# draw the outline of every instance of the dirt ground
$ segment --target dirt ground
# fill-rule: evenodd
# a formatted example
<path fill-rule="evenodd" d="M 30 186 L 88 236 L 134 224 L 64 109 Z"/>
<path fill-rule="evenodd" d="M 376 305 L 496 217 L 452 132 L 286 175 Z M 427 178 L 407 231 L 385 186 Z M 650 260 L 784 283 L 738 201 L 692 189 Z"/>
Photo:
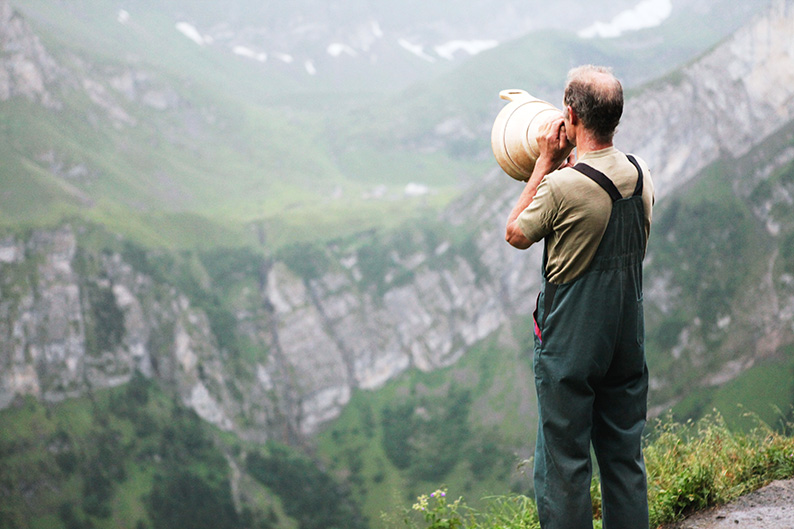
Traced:
<path fill-rule="evenodd" d="M 774 482 L 729 504 L 697 513 L 682 521 L 674 524 L 663 526 L 663 529 L 794 529 L 794 479 Z"/>

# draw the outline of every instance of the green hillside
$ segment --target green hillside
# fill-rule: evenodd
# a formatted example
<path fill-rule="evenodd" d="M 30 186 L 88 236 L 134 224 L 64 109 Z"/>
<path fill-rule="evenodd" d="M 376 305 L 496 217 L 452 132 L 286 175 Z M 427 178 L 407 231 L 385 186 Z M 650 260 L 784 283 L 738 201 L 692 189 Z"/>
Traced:
<path fill-rule="evenodd" d="M 216 49 L 199 47 L 174 30 L 172 22 L 154 13 L 125 26 L 116 22 L 116 13 L 101 2 L 83 2 L 66 7 L 44 2 L 26 3 L 23 13 L 66 74 L 51 89 L 61 108 L 49 109 L 17 97 L 0 106 L 7 163 L 3 167 L 4 193 L 0 200 L 0 221 L 7 225 L 52 223 L 66 216 L 81 216 L 145 243 L 158 246 L 243 245 L 255 241 L 253 227 L 265 235 L 269 245 L 277 246 L 294 239 L 314 239 L 317 230 L 340 234 L 409 219 L 418 205 L 436 207 L 448 201 L 462 174 L 471 171 L 470 164 L 442 155 L 416 155 L 388 145 L 336 140 L 357 116 L 355 96 L 321 93 L 272 76 Z M 432 187 L 433 193 L 419 201 L 402 196 L 406 184 L 416 181 Z M 120 82 L 131 77 L 137 80 L 133 96 L 116 88 Z M 146 96 L 160 97 L 165 103 L 147 103 Z M 378 198 L 366 198 L 380 188 Z"/>
<path fill-rule="evenodd" d="M 747 20 L 752 13 L 762 11 L 763 3 L 752 6 L 720 6 L 707 13 L 687 11 L 678 12 L 657 28 L 627 33 L 617 38 L 601 39 L 584 39 L 569 31 L 538 31 L 478 54 L 453 71 L 412 87 L 388 98 L 388 102 L 363 111 L 369 113 L 366 132 L 382 138 L 395 137 L 402 143 L 417 148 L 433 141 L 433 129 L 436 124 L 455 119 L 473 136 L 461 139 L 452 132 L 444 146 L 453 156 L 490 157 L 490 125 L 505 102 L 499 99 L 499 92 L 504 89 L 521 88 L 556 105 L 561 104 L 563 86 L 568 69 L 579 64 L 605 64 L 611 66 L 622 80 L 630 98 L 644 84 L 664 77 L 686 63 L 692 61 L 726 37 Z"/>
<path fill-rule="evenodd" d="M 495 337 L 479 345 L 455 366 L 431 373 L 410 372 L 377 391 L 359 391 L 340 417 L 317 438 L 318 449 L 331 470 L 349 479 L 366 515 L 371 520 L 379 518 L 381 512 L 393 512 L 426 491 L 449 483 L 474 500 L 502 491 L 525 492 L 531 489 L 530 469 L 519 464 L 531 456 L 536 426 L 536 410 L 530 352 L 503 348 Z"/>
<path fill-rule="evenodd" d="M 646 285 L 661 284 L 669 304 L 663 311 L 661 306 L 646 309 L 647 344 L 650 369 L 667 382 L 651 393 L 656 403 L 673 402 L 680 418 L 699 416 L 717 407 L 734 425 L 740 423 L 742 411 L 735 406 L 739 402 L 771 423 L 779 415 L 787 416 L 794 401 L 794 388 L 785 376 L 777 379 L 777 374 L 792 374 L 790 350 L 784 343 L 776 347 L 764 347 L 765 337 L 783 335 L 790 324 L 778 311 L 785 311 L 784 307 L 759 305 L 759 298 L 771 303 L 781 303 L 791 295 L 790 275 L 794 270 L 794 253 L 790 250 L 794 235 L 794 218 L 788 198 L 794 187 L 794 164 L 789 162 L 778 166 L 774 160 L 794 138 L 794 125 L 789 124 L 743 157 L 728 163 L 716 162 L 664 200 L 654 212 L 655 220 L 645 268 Z M 744 366 L 731 376 L 730 365 Z M 776 371 L 775 384 L 766 378 Z"/>
<path fill-rule="evenodd" d="M 354 77 L 333 88 L 307 77 L 300 82 L 272 65 L 266 67 L 234 56 L 222 48 L 197 45 L 175 29 L 175 13 L 182 13 L 175 3 L 133 2 L 129 23 L 118 22 L 119 7 L 96 0 L 81 0 L 67 4 L 33 0 L 15 5 L 61 70 L 48 88 L 58 106 L 49 109 L 19 96 L 0 105 L 4 192 L 0 198 L 0 223 L 7 226 L 55 223 L 66 217 L 83 217 L 148 245 L 182 247 L 261 244 L 275 247 L 297 240 L 316 240 L 317 233 L 343 235 L 375 227 L 393 227 L 427 209 L 437 210 L 493 166 L 489 143 L 489 127 L 502 104 L 497 93 L 504 88 L 522 87 L 555 101 L 567 67 L 580 62 L 612 63 L 630 86 L 648 77 L 647 62 L 653 56 L 659 75 L 727 33 L 737 17 L 729 18 L 705 24 L 708 31 L 690 32 L 675 19 L 655 32 L 640 32 L 616 39 L 583 40 L 564 32 L 540 32 L 477 55 L 454 71 L 401 92 L 361 93 Z M 418 198 L 403 194 L 409 182 L 425 186 L 429 194 Z M 212 18 L 211 10 L 200 16 Z"/>
<path fill-rule="evenodd" d="M 58 404 L 47 405 L 24 398 L 0 413 L 2 424 L 15 426 L 0 430 L 0 482 L 3 492 L 0 504 L 0 528 L 48 527 L 53 529 L 104 528 L 164 529 L 182 527 L 217 529 L 255 528 L 260 529 L 324 529 L 331 520 L 339 527 L 358 529 L 366 527 L 356 501 L 336 479 L 320 469 L 314 461 L 292 449 L 278 444 L 252 445 L 209 426 L 190 410 L 177 403 L 167 390 L 138 376 L 122 388 L 106 390 Z M 298 493 L 310 486 L 312 499 Z"/>
<path fill-rule="evenodd" d="M 389 268 L 396 286 L 413 280 L 413 270 L 392 265 L 390 252 L 426 256 L 431 268 L 448 259 L 466 261 L 478 279 L 487 276 L 474 241 L 478 220 L 459 230 L 437 220 L 437 213 L 495 166 L 488 145 L 491 121 L 504 103 L 497 96 L 504 88 L 521 88 L 556 102 L 568 67 L 584 62 L 611 63 L 632 93 L 716 43 L 739 20 L 732 11 L 705 20 L 686 12 L 659 28 L 608 40 L 582 40 L 567 32 L 538 32 L 471 58 L 459 68 L 401 91 L 361 92 L 352 78 L 332 87 L 259 67 L 216 48 L 198 46 L 174 30 L 173 11 L 190 11 L 191 1 L 169 2 L 170 12 L 153 0 L 131 2 L 131 24 L 117 22 L 119 5 L 95 0 L 27 0 L 16 5 L 59 68 L 46 87 L 56 104 L 48 107 L 22 95 L 0 103 L 0 230 L 4 235 L 70 221 L 78 234 L 79 252 L 112 253 L 158 287 L 176 291 L 207 317 L 213 338 L 241 376 L 253 378 L 256 363 L 272 352 L 249 343 L 238 333 L 236 294 L 261 288 L 261 270 L 276 258 L 308 283 L 329 267 L 328 252 L 316 247 L 332 241 L 360 261 L 360 288 L 380 293 Z M 248 442 L 208 425 L 183 406 L 168 388 L 137 376 L 127 385 L 54 404 L 19 398 L 0 413 L 0 527 L 104 528 L 239 527 L 266 529 L 375 529 L 383 512 L 394 513 L 420 495 L 445 486 L 467 497 L 473 508 L 489 509 L 488 495 L 531 494 L 530 466 L 536 417 L 528 321 L 521 317 L 468 351 L 456 365 L 429 374 L 411 370 L 376 391 L 357 390 L 341 416 L 300 447 Z M 790 295 L 794 263 L 794 212 L 785 197 L 794 196 L 794 164 L 766 165 L 794 143 L 794 126 L 790 125 L 742 159 L 714 164 L 658 204 L 646 269 L 648 285 L 660 278 L 670 291 L 670 307 L 647 308 L 648 357 L 655 383 L 651 403 L 683 421 L 719 410 L 733 429 L 748 430 L 747 410 L 774 427 L 790 428 L 794 390 L 792 347 L 771 348 L 748 365 L 767 320 L 750 318 L 758 285 Z M 701 500 L 696 476 L 680 471 L 689 493 L 662 500 L 677 515 Z M 708 381 L 734 362 L 746 368 L 739 376 Z M 7 279 L 4 292 L 16 293 L 14 282 L 36 281 L 35 271 Z M 96 326 L 118 324 L 106 312 L 94 307 Z M 404 190 L 411 183 L 427 186 L 428 194 L 410 197 Z M 448 252 L 435 254 L 443 241 L 451 244 Z"/>

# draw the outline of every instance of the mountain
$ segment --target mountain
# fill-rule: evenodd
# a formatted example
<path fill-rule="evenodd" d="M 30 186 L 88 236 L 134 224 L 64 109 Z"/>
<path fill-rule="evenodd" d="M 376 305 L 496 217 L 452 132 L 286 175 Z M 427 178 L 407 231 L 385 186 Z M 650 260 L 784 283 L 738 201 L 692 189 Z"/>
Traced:
<path fill-rule="evenodd" d="M 392 227 L 427 204 L 434 208 L 447 203 L 491 165 L 486 131 L 500 103 L 496 95 L 508 83 L 531 83 L 530 89 L 544 96 L 561 83 L 568 64 L 560 60 L 600 60 L 623 49 L 622 69 L 638 72 L 649 56 L 665 57 L 658 71 L 634 76 L 634 84 L 669 70 L 715 42 L 761 5 L 717 1 L 654 2 L 666 10 L 652 22 L 664 29 L 627 32 L 616 39 L 581 38 L 569 29 L 549 36 L 519 37 L 523 28 L 561 17 L 539 1 L 531 22 L 516 23 L 515 7 L 474 3 L 456 18 L 434 3 L 418 9 L 413 26 L 395 8 L 358 6 L 357 15 L 315 5 L 265 8 L 251 2 L 238 2 L 222 10 L 204 4 L 132 2 L 122 8 L 94 0 L 55 4 L 39 0 L 14 5 L 5 0 L 7 97 L 1 110 L 5 127 L 6 192 L 0 198 L 0 223 L 51 225 L 74 215 L 108 227 L 147 246 L 191 247 L 224 244 L 281 246 L 294 240 L 307 241 L 312 225 L 341 234 L 376 227 Z M 349 34 L 374 16 L 390 17 L 394 31 L 384 22 L 383 44 L 393 50 L 376 63 L 364 60 L 326 75 L 313 75 L 273 57 L 263 63 L 234 52 L 236 46 L 255 50 L 254 36 L 273 40 L 262 53 L 284 53 L 320 64 L 320 55 L 300 55 L 300 46 L 321 45 L 314 54 L 333 44 L 331 30 Z M 427 62 L 402 48 L 400 40 L 418 34 L 424 44 L 495 38 L 502 44 L 466 60 Z M 572 29 L 586 29 L 592 20 L 623 20 L 629 2 L 612 2 L 570 11 Z M 412 71 L 404 83 L 377 81 L 387 72 Z M 681 22 L 701 21 L 697 32 L 675 29 Z M 308 25 L 301 22 L 309 11 L 316 15 Z M 539 56 L 527 66 L 522 57 Z M 626 12 L 643 21 L 636 9 Z M 436 21 L 448 18 L 449 29 Z"/>
<path fill-rule="evenodd" d="M 728 3 L 692 1 L 659 26 L 606 41 L 553 32 L 516 38 L 406 89 L 396 89 L 380 107 L 346 92 L 308 103 L 285 100 L 299 84 L 293 71 L 270 72 L 265 81 L 227 47 L 196 43 L 175 27 L 181 20 L 201 29 L 208 23 L 170 10 L 108 7 L 86 1 L 57 4 L 32 1 L 15 9 L 0 0 L 3 192 L 0 198 L 0 417 L 20 427 L 5 428 L 0 442 L 4 497 L 0 521 L 56 517 L 63 526 L 81 516 L 109 526 L 123 508 L 152 523 L 169 508 L 162 501 L 196 476 L 218 512 L 256 507 L 264 524 L 270 507 L 283 520 L 299 516 L 278 493 L 302 484 L 268 481 L 268 475 L 300 475 L 327 467 L 361 494 L 370 517 L 395 494 L 453 477 L 473 487 L 522 482 L 511 469 L 514 453 L 526 457 L 533 413 L 527 325 L 539 284 L 540 249 L 517 253 L 503 242 L 504 221 L 521 187 L 494 167 L 485 139 L 500 102 L 494 95 L 510 81 L 554 100 L 568 65 L 545 69 L 544 65 L 611 57 L 629 74 L 629 98 L 617 145 L 645 158 L 654 171 L 658 203 L 645 271 L 652 412 L 695 416 L 714 405 L 733 406 L 739 394 L 748 407 L 774 421 L 769 406 L 790 407 L 794 256 L 792 86 L 794 3 L 776 0 L 717 45 L 717 30 L 677 34 L 675 25 Z M 76 468 L 114 483 L 101 494 L 76 475 Z M 343 486 L 328 482 L 334 504 L 348 505 Z M 314 460 L 271 446 L 276 440 L 300 448 Z M 187 463 L 169 449 L 169 439 L 186 450 Z M 130 504 L 107 513 L 106 506 L 123 498 Z M 694 59 L 694 50 L 708 38 L 710 49 Z M 139 415 L 118 402 L 140 402 Z M 664 65 L 647 73 L 648 56 Z M 543 60 L 521 61 L 534 48 Z M 445 447 L 448 460 L 433 460 Z M 177 436 L 173 424 L 192 435 Z"/>
<path fill-rule="evenodd" d="M 758 7 L 715 0 L 654 0 L 638 3 L 634 0 L 583 3 L 570 0 L 552 3 L 535 0 L 528 2 L 506 1 L 498 5 L 480 0 L 470 1 L 463 6 L 450 0 L 429 3 L 412 0 L 395 5 L 391 3 L 340 2 L 329 5 L 315 0 L 303 0 L 286 5 L 266 5 L 248 0 L 239 0 L 221 8 L 174 0 L 156 9 L 174 22 L 177 30 L 200 46 L 216 48 L 249 60 L 251 67 L 259 66 L 269 71 L 277 71 L 315 89 L 387 92 L 406 87 L 429 76 L 450 71 L 470 57 L 541 29 L 566 30 L 589 38 L 601 36 L 615 37 L 639 28 L 652 27 L 666 20 L 697 19 L 704 43 L 710 33 L 727 34 Z M 134 23 L 138 13 L 153 11 L 153 3 L 139 0 L 129 0 L 117 14 L 122 24 Z M 81 10 L 78 3 L 72 9 Z"/>
<path fill-rule="evenodd" d="M 172 21 L 174 29 L 199 46 L 216 49 L 225 54 L 246 60 L 249 68 L 269 72 L 277 72 L 315 90 L 353 90 L 357 92 L 393 90 L 394 85 L 404 87 L 435 72 L 448 71 L 467 57 L 537 29 L 562 26 L 563 13 L 578 27 L 595 17 L 609 18 L 632 6 L 633 0 L 627 0 L 575 8 L 572 1 L 554 3 L 509 1 L 496 6 L 489 2 L 471 1 L 462 10 L 460 4 L 448 0 L 432 3 L 413 1 L 396 4 L 387 2 L 376 4 L 352 1 L 330 4 L 313 0 L 304 0 L 284 5 L 267 5 L 249 0 L 239 0 L 223 6 L 199 5 L 193 2 L 171 1 L 164 5 L 138 0 L 129 0 L 116 11 L 90 2 L 73 3 L 70 8 L 74 13 L 101 12 L 125 25 L 144 23 L 138 18 L 153 12 Z"/>
<path fill-rule="evenodd" d="M 658 396 L 666 395 L 675 401 L 689 380 L 709 386 L 721 386 L 768 358 L 786 360 L 792 339 L 790 318 L 792 299 L 787 277 L 791 268 L 787 249 L 792 220 L 786 202 L 792 170 L 791 134 L 794 103 L 790 91 L 779 88 L 789 82 L 792 48 L 787 34 L 793 27 L 791 2 L 775 2 L 769 14 L 738 31 L 732 38 L 692 65 L 684 68 L 669 82 L 647 88 L 642 97 L 633 99 L 625 111 L 637 118 L 624 124 L 620 133 L 633 141 L 632 149 L 643 153 L 656 172 L 657 197 L 663 205 L 656 232 L 657 242 L 649 248 L 648 277 L 653 306 L 659 352 L 666 351 L 659 363 L 670 365 L 670 372 L 656 380 Z M 695 368 L 708 376 L 693 375 Z M 647 123 L 662 124 L 652 130 Z"/>

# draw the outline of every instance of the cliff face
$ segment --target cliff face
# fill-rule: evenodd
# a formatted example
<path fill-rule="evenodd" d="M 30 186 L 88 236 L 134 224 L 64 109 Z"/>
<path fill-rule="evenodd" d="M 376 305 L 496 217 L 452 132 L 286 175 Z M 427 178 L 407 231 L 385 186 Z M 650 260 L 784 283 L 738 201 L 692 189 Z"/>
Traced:
<path fill-rule="evenodd" d="M 794 117 L 794 40 L 794 1 L 775 0 L 766 14 L 753 20 L 710 53 L 664 80 L 655 83 L 627 103 L 625 123 L 621 124 L 618 141 L 646 159 L 653 170 L 657 202 L 670 207 L 653 232 L 646 267 L 646 307 L 650 307 L 651 332 L 670 334 L 659 341 L 664 343 L 662 363 L 672 366 L 656 373 L 652 383 L 653 409 L 659 413 L 682 398 L 675 381 L 689 380 L 696 386 L 719 386 L 739 376 L 762 359 L 779 356 L 794 339 L 791 317 L 794 312 L 790 254 L 792 189 L 790 178 L 794 153 L 791 124 Z M 687 205 L 687 197 L 700 196 L 695 204 Z"/>
<path fill-rule="evenodd" d="M 137 272 L 116 255 L 90 255 L 78 246 L 75 232 L 69 225 L 55 231 L 35 231 L 27 239 L 7 238 L 0 245 L 0 258 L 3 282 L 0 310 L 2 325 L 2 380 L 0 384 L 0 406 L 7 407 L 16 395 L 31 394 L 48 401 L 57 401 L 96 389 L 115 386 L 127 382 L 135 370 L 175 382 L 181 395 L 204 417 L 222 427 L 231 428 L 229 412 L 220 405 L 230 403 L 222 376 L 222 359 L 214 345 L 205 314 L 192 309 L 186 298 Z"/>
<path fill-rule="evenodd" d="M 13 96 L 22 96 L 41 103 L 48 107 L 58 107 L 57 101 L 47 86 L 62 75 L 60 68 L 22 18 L 12 8 L 8 0 L 0 0 L 0 52 L 2 56 L 0 67 L 0 101 L 6 101 Z"/>
<path fill-rule="evenodd" d="M 702 169 L 720 158 L 740 158 L 794 117 L 794 94 L 792 90 L 794 46 L 791 36 L 794 31 L 794 3 L 784 0 L 775 0 L 766 14 L 750 22 L 725 42 L 696 62 L 647 88 L 641 95 L 630 100 L 625 109 L 626 120 L 621 124 L 618 140 L 644 156 L 654 171 L 657 199 L 678 188 Z"/>
<path fill-rule="evenodd" d="M 76 229 L 68 225 L 56 231 L 35 231 L 27 238 L 8 237 L 0 246 L 3 292 L 0 304 L 0 373 L 0 407 L 7 407 L 17 395 L 29 394 L 52 402 L 128 381 L 136 370 L 174 384 L 182 400 L 207 420 L 223 428 L 240 430 L 257 439 L 272 431 L 306 435 L 337 415 L 355 388 L 376 388 L 411 366 L 429 370 L 453 364 L 467 348 L 504 324 L 512 310 L 495 281 L 479 276 L 470 262 L 450 248 L 438 247 L 436 262 L 444 261 L 444 269 L 431 269 L 423 255 L 411 255 L 398 269 L 414 275 L 411 281 L 379 290 L 361 285 L 355 254 L 342 256 L 331 272 L 309 281 L 299 277 L 282 262 L 265 263 L 261 289 L 242 289 L 234 300 L 237 333 L 265 355 L 246 367 L 247 376 L 239 376 L 229 352 L 219 346 L 207 315 L 176 289 L 134 269 L 120 253 L 92 253 L 79 245 Z M 483 254 L 494 262 L 500 258 Z"/>
<path fill-rule="evenodd" d="M 473 344 L 499 329 L 514 317 L 531 313 L 539 283 L 540 247 L 518 253 L 502 241 L 504 221 L 521 188 L 496 170 L 443 214 L 439 222 L 454 234 L 474 234 L 462 243 L 457 238 L 410 234 L 412 244 L 386 244 L 376 248 L 375 261 L 355 248 L 326 247 L 322 271 L 301 275 L 284 261 L 260 259 L 257 278 L 222 294 L 233 313 L 235 334 L 247 344 L 248 357 L 219 344 L 209 313 L 170 281 L 163 281 L 119 251 L 95 251 L 81 242 L 81 226 L 76 224 L 7 237 L 0 242 L 0 407 L 7 407 L 19 394 L 54 401 L 127 382 L 135 371 L 172 383 L 181 399 L 209 422 L 259 440 L 275 436 L 289 440 L 315 432 L 320 425 L 338 415 L 355 388 L 376 388 L 412 366 L 426 371 L 453 364 Z M 654 170 L 658 201 L 666 198 L 715 160 L 748 158 L 756 147 L 791 123 L 794 103 L 794 1 L 782 1 L 716 49 L 669 80 L 656 83 L 628 102 L 617 145 L 643 156 Z M 746 326 L 756 346 L 747 350 L 745 342 L 728 343 L 714 370 L 713 384 L 725 381 L 748 367 L 761 349 L 772 353 L 793 340 L 789 314 L 794 313 L 794 296 L 771 253 L 767 278 L 757 299 L 741 299 L 742 308 L 759 308 Z M 55 105 L 47 83 L 59 70 L 21 20 L 0 0 L 4 53 L 0 75 L 0 100 L 18 95 Z M 680 310 L 680 288 L 667 270 L 657 269 L 650 276 L 645 300 L 651 311 L 663 315 Z M 770 240 L 779 242 L 781 220 L 773 214 L 794 191 L 782 182 L 754 211 L 757 221 L 768 228 Z M 691 357 L 689 365 L 696 365 L 707 344 L 697 322 L 679 329 L 671 354 Z M 794 159 L 794 151 L 784 140 L 773 157 L 756 164 L 749 176 L 756 186 Z M 738 316 L 728 311 L 714 321 L 721 330 Z M 654 391 L 662 392 L 672 383 L 662 374 L 655 381 Z M 753 191 L 731 182 L 741 197 Z"/>

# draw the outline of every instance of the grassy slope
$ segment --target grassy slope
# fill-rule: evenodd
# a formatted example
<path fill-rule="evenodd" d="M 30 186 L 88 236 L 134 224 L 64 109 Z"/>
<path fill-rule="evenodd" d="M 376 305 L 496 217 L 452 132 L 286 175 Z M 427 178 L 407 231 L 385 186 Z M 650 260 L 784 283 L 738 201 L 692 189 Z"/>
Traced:
<path fill-rule="evenodd" d="M 85 397 L 54 404 L 45 404 L 29 399 L 19 399 L 10 408 L 0 411 L 0 420 L 5 426 L 0 433 L 0 483 L 4 492 L 0 507 L 0 527 L 71 529 L 82 527 L 107 528 L 130 527 L 156 529 L 171 527 L 293 529 L 298 527 L 279 493 L 294 485 L 288 477 L 267 486 L 247 469 L 250 454 L 267 459 L 272 450 L 287 455 L 292 465 L 305 465 L 310 479 L 328 479 L 308 459 L 288 449 L 250 445 L 230 434 L 218 431 L 178 404 L 171 395 L 152 382 L 137 378 L 125 387 L 100 391 Z M 314 490 L 317 507 L 313 516 L 339 515 L 332 503 L 350 503 L 351 499 L 336 490 Z M 240 512 L 232 509 L 232 480 L 237 486 Z M 233 474 L 230 464 L 241 470 Z"/>
<path fill-rule="evenodd" d="M 453 484 L 471 498 L 479 498 L 512 490 L 526 492 L 530 486 L 528 476 L 516 467 L 529 456 L 534 443 L 536 416 L 531 362 L 527 353 L 504 347 L 497 336 L 484 341 L 453 367 L 430 373 L 410 372 L 376 391 L 358 391 L 339 419 L 318 437 L 318 451 L 331 468 L 343 476 L 355 468 L 351 481 L 355 483 L 366 515 L 376 521 L 382 512 L 392 512 L 420 494 L 444 484 Z M 459 445 L 453 440 L 442 446 L 412 444 L 413 461 L 408 468 L 398 468 L 385 452 L 385 415 L 388 409 L 404 404 L 411 407 L 407 422 L 426 412 L 431 418 L 459 404 L 460 392 L 469 392 L 472 399 L 465 415 L 469 432 Z M 431 462 L 437 451 L 455 452 L 456 462 L 448 471 L 434 473 Z M 489 467 L 484 474 L 471 467 L 480 463 Z M 458 427 L 447 421 L 443 428 L 450 429 Z"/>
<path fill-rule="evenodd" d="M 692 392 L 672 409 L 677 417 L 698 417 L 717 409 L 725 418 L 728 424 L 734 428 L 745 429 L 759 419 L 772 427 L 779 428 L 782 421 L 791 420 L 794 413 L 794 352 L 791 347 L 783 351 L 784 359 L 762 361 L 735 379 L 719 387 L 703 388 Z"/>
<path fill-rule="evenodd" d="M 167 16 L 133 14 L 130 24 L 119 25 L 112 9 L 87 0 L 69 8 L 34 1 L 24 7 L 27 16 L 60 63 L 70 66 L 80 84 L 83 76 L 102 82 L 129 72 L 144 73 L 152 89 L 178 95 L 177 107 L 161 111 L 130 101 L 107 86 L 108 98 L 136 122 L 116 124 L 78 88 L 56 93 L 65 102 L 63 111 L 45 110 L 18 99 L 1 106 L 8 143 L 14 146 L 3 177 L 7 184 L 0 219 L 9 225 L 25 219 L 53 222 L 65 212 L 82 215 L 151 245 L 246 244 L 252 238 L 244 226 L 262 221 L 268 229 L 268 243 L 278 245 L 296 238 L 314 238 L 318 228 L 340 234 L 373 226 L 390 226 L 413 215 L 416 206 L 436 208 L 448 200 L 460 173 L 470 164 L 435 155 L 422 156 L 364 143 L 334 145 L 331 140 L 356 116 L 353 104 L 342 96 L 325 97 L 321 103 L 300 104 L 307 94 L 295 84 L 214 48 L 197 46 L 176 31 Z M 88 175 L 83 180 L 53 173 L 43 159 L 51 151 L 64 168 L 87 167 Z M 419 201 L 406 200 L 401 193 L 409 181 L 432 185 L 436 193 Z M 363 195 L 382 185 L 387 194 L 379 201 L 367 200 Z M 26 184 L 29 173 L 37 174 L 38 190 Z M 270 102 L 291 94 L 288 104 Z"/>
<path fill-rule="evenodd" d="M 700 416 L 716 406 L 733 425 L 740 423 L 742 411 L 737 408 L 737 402 L 772 424 L 779 419 L 776 405 L 786 417 L 794 400 L 794 388 L 777 374 L 791 372 L 790 352 L 785 348 L 758 360 L 752 369 L 724 386 L 704 386 L 704 379 L 738 358 L 746 359 L 752 356 L 763 333 L 774 332 L 775 318 L 764 317 L 767 323 L 758 323 L 766 311 L 757 305 L 759 292 L 785 303 L 792 294 L 784 274 L 794 273 L 794 253 L 788 250 L 794 240 L 794 216 L 784 197 L 794 188 L 794 164 L 789 163 L 762 179 L 768 160 L 774 160 L 794 136 L 794 125 L 790 124 L 742 158 L 728 164 L 719 162 L 704 170 L 701 176 L 659 205 L 649 249 L 646 277 L 651 285 L 658 276 L 670 278 L 665 287 L 674 293 L 669 300 L 672 304 L 665 314 L 650 307 L 646 314 L 648 329 L 648 353 L 651 370 L 669 381 L 670 386 L 651 393 L 658 403 L 682 400 L 675 408 L 678 417 Z M 764 204 L 774 204 L 767 214 L 779 227 L 779 232 L 772 234 L 758 214 Z M 681 335 L 685 329 L 690 343 L 703 346 L 681 350 Z M 774 395 L 763 381 L 774 372 L 777 382 Z"/>
<path fill-rule="evenodd" d="M 647 59 L 666 49 L 661 68 L 691 56 L 695 50 L 716 37 L 714 32 L 677 32 L 674 20 L 662 31 L 662 43 L 646 32 L 615 40 L 583 41 L 562 33 L 538 33 L 474 57 L 453 73 L 400 93 L 364 97 L 356 91 L 354 78 L 336 94 L 308 78 L 301 82 L 280 72 L 275 64 L 260 65 L 237 58 L 218 47 L 199 47 L 174 29 L 175 17 L 154 1 L 130 3 L 130 21 L 124 26 L 117 21 L 118 8 L 97 0 L 81 0 L 67 4 L 33 0 L 19 6 L 56 60 L 77 74 L 70 84 L 80 86 L 84 76 L 100 82 L 131 71 L 145 73 L 151 88 L 179 95 L 177 107 L 158 112 L 106 86 L 108 98 L 137 122 L 112 128 L 108 116 L 78 88 L 55 93 L 65 104 L 62 111 L 46 111 L 16 100 L 0 106 L 6 143 L 12 145 L 3 173 L 5 193 L 0 199 L 0 222 L 13 225 L 19 222 L 51 223 L 68 214 L 81 215 L 148 244 L 183 246 L 252 243 L 251 223 L 263 223 L 269 245 L 315 238 L 317 231 L 342 235 L 373 226 L 393 227 L 422 208 L 443 206 L 467 183 L 492 166 L 484 123 L 489 123 L 502 104 L 496 94 L 505 87 L 519 86 L 553 99 L 567 67 L 577 62 L 610 62 L 629 78 L 646 69 Z M 90 177 L 84 180 L 54 175 L 41 156 L 52 151 L 68 167 L 86 165 Z M 475 136 L 446 140 L 440 145 L 433 131 L 438 123 L 458 118 Z M 406 201 L 401 192 L 410 181 L 431 186 L 436 193 L 422 200 Z M 383 185 L 387 198 L 366 201 L 363 196 Z"/>
<path fill-rule="evenodd" d="M 680 520 L 691 513 L 708 507 L 727 503 L 770 482 L 794 477 L 794 438 L 772 431 L 761 424 L 749 432 L 737 432 L 729 429 L 720 415 L 712 415 L 699 421 L 682 424 L 667 420 L 657 423 L 655 435 L 645 448 L 645 460 L 648 476 L 650 527 L 654 528 Z M 457 490 L 442 488 L 434 492 L 421 495 L 412 507 L 390 512 L 383 519 L 385 529 L 410 528 L 415 529 L 449 527 L 465 529 L 540 529 L 536 505 L 532 499 L 522 495 L 497 495 L 486 499 L 484 506 L 473 508 Z M 594 479 L 591 487 L 594 528 L 602 528 L 602 508 L 598 481 Z"/>

